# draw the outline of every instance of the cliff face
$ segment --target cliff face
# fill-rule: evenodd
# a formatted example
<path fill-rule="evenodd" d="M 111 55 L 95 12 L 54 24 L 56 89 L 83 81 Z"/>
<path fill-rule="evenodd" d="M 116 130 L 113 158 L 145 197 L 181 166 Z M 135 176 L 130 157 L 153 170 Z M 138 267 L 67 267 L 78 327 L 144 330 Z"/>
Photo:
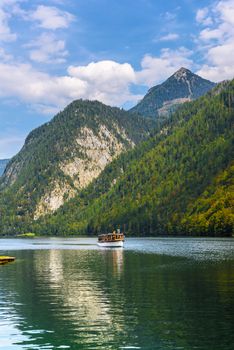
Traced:
<path fill-rule="evenodd" d="M 61 181 L 61 179 L 57 178 L 52 179 L 48 190 L 40 199 L 36 207 L 34 218 L 38 219 L 39 217 L 54 211 L 60 207 L 65 201 L 71 198 L 81 189 L 85 187 L 102 172 L 107 164 L 109 163 L 123 151 L 127 149 L 135 146 L 135 143 L 125 135 L 125 130 L 114 130 L 120 132 L 123 137 L 123 134 L 127 142 L 126 146 L 118 140 L 114 132 L 107 129 L 105 125 L 101 124 L 95 135 L 92 129 L 86 127 L 79 129 L 79 134 L 74 141 L 79 146 L 82 151 L 82 156 L 74 156 L 70 159 L 66 159 L 58 163 L 59 167 L 67 181 Z"/>
<path fill-rule="evenodd" d="M 109 107 L 95 101 L 75 101 L 59 114 L 50 122 L 36 129 L 29 134 L 22 149 L 9 163 L 0 184 L 2 192 L 10 198 L 15 197 L 14 204 L 17 211 L 25 215 L 25 211 L 35 219 L 55 211 L 66 201 L 74 196 L 100 174 L 105 167 L 109 163 L 122 152 L 132 148 L 139 142 L 149 135 L 150 130 L 154 127 L 154 123 L 116 108 Z"/>

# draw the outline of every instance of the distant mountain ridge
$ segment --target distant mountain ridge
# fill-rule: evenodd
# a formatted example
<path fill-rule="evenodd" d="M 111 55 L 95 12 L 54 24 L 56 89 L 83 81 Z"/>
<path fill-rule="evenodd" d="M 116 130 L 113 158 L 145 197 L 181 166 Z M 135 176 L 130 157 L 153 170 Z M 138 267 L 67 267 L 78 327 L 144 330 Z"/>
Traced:
<path fill-rule="evenodd" d="M 0 177 L 2 175 L 7 165 L 10 160 L 8 159 L 0 159 Z"/>
<path fill-rule="evenodd" d="M 157 119 L 163 118 L 167 116 L 172 112 L 180 105 L 185 102 L 187 102 L 197 98 L 203 95 L 214 87 L 216 84 L 208 80 L 204 79 L 187 69 L 182 67 L 164 82 L 162 84 L 152 87 L 141 101 L 134 107 L 129 111 L 134 113 L 138 113 L 145 116 Z"/>

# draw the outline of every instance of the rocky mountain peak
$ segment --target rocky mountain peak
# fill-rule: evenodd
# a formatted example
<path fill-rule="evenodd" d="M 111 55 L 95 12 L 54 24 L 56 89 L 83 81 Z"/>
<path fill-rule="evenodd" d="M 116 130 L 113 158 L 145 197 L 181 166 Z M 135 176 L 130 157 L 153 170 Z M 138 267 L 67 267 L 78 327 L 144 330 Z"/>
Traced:
<path fill-rule="evenodd" d="M 173 74 L 173 78 L 174 77 L 177 79 L 179 79 L 193 75 L 193 74 L 189 69 L 182 67 L 180 69 Z"/>
<path fill-rule="evenodd" d="M 193 73 L 187 68 L 182 67 L 177 71 L 164 82 L 151 88 L 145 96 L 136 106 L 131 109 L 131 112 L 138 113 L 147 117 L 150 117 L 154 119 L 166 118 L 173 112 L 175 111 L 178 106 L 185 102 L 190 101 L 199 97 L 205 94 L 215 86 L 215 83 L 205 79 Z"/>

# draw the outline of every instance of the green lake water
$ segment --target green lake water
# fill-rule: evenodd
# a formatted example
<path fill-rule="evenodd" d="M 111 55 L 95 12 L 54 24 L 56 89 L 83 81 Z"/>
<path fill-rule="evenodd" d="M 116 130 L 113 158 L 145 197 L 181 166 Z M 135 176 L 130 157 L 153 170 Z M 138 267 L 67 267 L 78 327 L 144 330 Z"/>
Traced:
<path fill-rule="evenodd" d="M 141 349 L 174 350 L 178 349 L 230 350 L 234 348 L 234 239 L 173 238 L 157 239 L 127 239 L 125 249 L 100 249 L 95 244 L 95 239 L 43 239 L 0 239 L 0 255 L 15 255 L 16 262 L 0 266 L 0 350 L 39 349 Z"/>

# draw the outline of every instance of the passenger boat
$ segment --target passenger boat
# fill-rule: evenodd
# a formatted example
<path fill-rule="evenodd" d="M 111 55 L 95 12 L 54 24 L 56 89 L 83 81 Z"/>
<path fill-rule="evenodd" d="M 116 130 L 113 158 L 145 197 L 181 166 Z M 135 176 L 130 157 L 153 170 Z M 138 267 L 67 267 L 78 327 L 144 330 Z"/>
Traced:
<path fill-rule="evenodd" d="M 124 233 L 121 233 L 120 230 L 116 230 L 118 231 L 113 231 L 113 233 L 102 234 L 98 236 L 98 246 L 103 247 L 123 247 L 124 243 Z"/>

